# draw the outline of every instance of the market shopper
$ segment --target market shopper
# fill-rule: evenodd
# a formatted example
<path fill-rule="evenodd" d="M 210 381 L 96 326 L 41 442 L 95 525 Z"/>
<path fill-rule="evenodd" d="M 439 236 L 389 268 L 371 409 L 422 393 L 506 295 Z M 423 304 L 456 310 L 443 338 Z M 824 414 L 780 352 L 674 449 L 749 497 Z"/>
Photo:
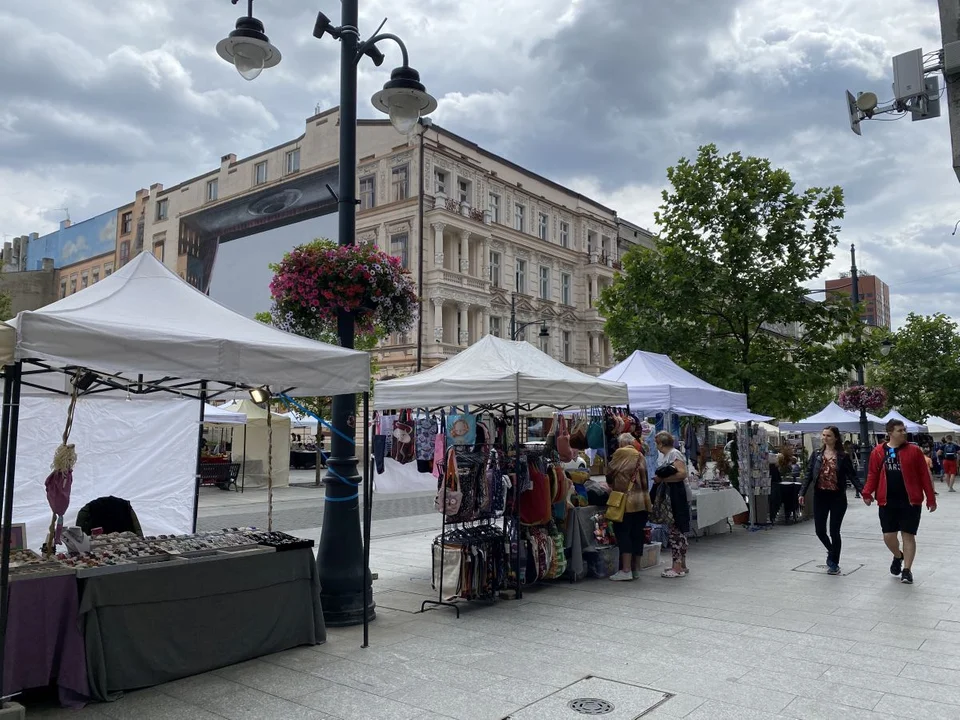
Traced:
<path fill-rule="evenodd" d="M 800 492 L 800 504 L 803 505 L 806 494 L 811 484 L 815 484 L 813 500 L 813 511 L 816 535 L 827 550 L 827 572 L 831 575 L 841 575 L 839 562 L 842 548 L 841 527 L 848 506 L 846 492 L 847 482 L 851 483 L 859 496 L 862 491 L 862 486 L 853 465 L 853 460 L 842 442 L 839 429 L 834 426 L 828 426 L 821 432 L 821 447 L 813 455 L 807 467 L 806 478 Z"/>
<path fill-rule="evenodd" d="M 916 539 L 925 495 L 928 511 L 933 512 L 938 506 L 926 458 L 918 446 L 908 443 L 906 429 L 902 420 L 890 419 L 886 425 L 888 441 L 875 447 L 870 456 L 867 481 L 863 493 L 864 504 L 870 506 L 875 498 L 879 506 L 879 516 L 885 544 L 893 555 L 890 570 L 891 574 L 900 576 L 903 583 L 913 584 L 912 566 L 916 553 Z"/>
<path fill-rule="evenodd" d="M 958 455 L 960 455 L 960 446 L 955 442 L 952 435 L 947 435 L 944 439 L 944 443 L 940 449 L 940 453 L 942 460 L 943 475 L 947 485 L 948 492 L 956 492 L 954 486 L 958 470 Z"/>
<path fill-rule="evenodd" d="M 686 535 L 690 530 L 690 504 L 687 494 L 687 468 L 682 455 L 674 446 L 673 436 L 669 432 L 661 431 L 655 437 L 658 453 L 655 483 L 667 485 L 673 518 L 673 522 L 668 529 L 673 561 L 672 567 L 663 572 L 661 576 L 667 578 L 676 578 L 686 576 L 689 572 L 686 562 L 688 543 Z M 662 472 L 672 466 L 673 471 Z"/>
<path fill-rule="evenodd" d="M 620 554 L 620 570 L 609 578 L 613 581 L 630 581 L 639 578 L 644 542 L 644 535 L 651 507 L 651 502 L 648 487 L 648 478 L 644 456 L 636 449 L 636 440 L 631 433 L 623 433 L 618 438 L 618 448 L 613 454 L 607 467 L 607 478 L 611 489 L 627 494 L 626 506 L 623 521 L 612 523 Z"/>

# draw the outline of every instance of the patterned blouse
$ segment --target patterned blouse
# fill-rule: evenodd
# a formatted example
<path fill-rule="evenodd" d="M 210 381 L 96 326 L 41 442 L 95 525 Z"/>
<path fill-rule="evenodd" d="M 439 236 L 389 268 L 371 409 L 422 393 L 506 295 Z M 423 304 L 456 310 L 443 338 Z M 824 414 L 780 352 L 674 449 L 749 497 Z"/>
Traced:
<path fill-rule="evenodd" d="M 838 490 L 838 475 L 837 456 L 829 457 L 823 456 L 816 488 L 822 490 L 829 490 L 834 491 Z"/>

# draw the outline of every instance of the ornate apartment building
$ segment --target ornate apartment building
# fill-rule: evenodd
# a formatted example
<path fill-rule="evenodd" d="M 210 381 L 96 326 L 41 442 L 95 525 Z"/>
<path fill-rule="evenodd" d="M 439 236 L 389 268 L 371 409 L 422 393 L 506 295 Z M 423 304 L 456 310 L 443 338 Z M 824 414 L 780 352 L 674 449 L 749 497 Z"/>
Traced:
<path fill-rule="evenodd" d="M 520 166 L 438 126 L 425 123 L 407 138 L 398 134 L 387 120 L 361 120 L 358 124 L 358 186 L 357 241 L 371 241 L 402 260 L 417 281 L 424 305 L 413 331 L 390 338 L 378 349 L 380 376 L 403 375 L 438 364 L 489 333 L 504 337 L 510 336 L 511 303 L 515 305 L 517 324 L 531 324 L 517 334 L 572 367 L 595 374 L 614 363 L 596 304 L 601 291 L 612 283 L 622 253 L 634 244 L 653 244 L 648 231 L 619 219 L 616 211 Z M 131 204 L 119 209 L 116 256 L 118 268 L 141 249 L 150 251 L 189 282 L 206 290 L 218 243 L 336 211 L 336 203 L 327 188 L 337 186 L 339 113 L 337 107 L 307 119 L 305 133 L 287 143 L 239 160 L 232 154 L 223 156 L 219 167 L 169 188 L 156 184 L 137 192 Z M 540 337 L 541 324 L 547 327 L 550 337 Z"/>

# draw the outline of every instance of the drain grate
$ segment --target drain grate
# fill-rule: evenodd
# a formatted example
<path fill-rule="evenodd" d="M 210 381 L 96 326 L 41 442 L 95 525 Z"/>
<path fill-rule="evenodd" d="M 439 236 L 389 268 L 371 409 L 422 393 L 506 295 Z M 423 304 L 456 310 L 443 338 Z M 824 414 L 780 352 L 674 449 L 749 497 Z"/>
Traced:
<path fill-rule="evenodd" d="M 605 700 L 594 698 L 579 698 L 573 700 L 568 703 L 568 707 L 578 713 L 585 715 L 602 715 L 610 713 L 615 709 L 613 704 Z"/>

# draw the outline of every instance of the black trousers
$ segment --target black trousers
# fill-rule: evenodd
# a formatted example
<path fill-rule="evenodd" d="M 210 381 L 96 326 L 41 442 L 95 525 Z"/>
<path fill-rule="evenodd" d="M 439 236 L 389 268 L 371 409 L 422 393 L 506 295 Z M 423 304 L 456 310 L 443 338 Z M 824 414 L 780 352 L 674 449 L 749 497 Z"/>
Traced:
<path fill-rule="evenodd" d="M 826 549 L 831 560 L 839 564 L 842 544 L 840 532 L 842 522 L 848 506 L 845 490 L 834 491 L 815 489 L 814 494 L 814 506 L 813 511 L 816 534 Z"/>

